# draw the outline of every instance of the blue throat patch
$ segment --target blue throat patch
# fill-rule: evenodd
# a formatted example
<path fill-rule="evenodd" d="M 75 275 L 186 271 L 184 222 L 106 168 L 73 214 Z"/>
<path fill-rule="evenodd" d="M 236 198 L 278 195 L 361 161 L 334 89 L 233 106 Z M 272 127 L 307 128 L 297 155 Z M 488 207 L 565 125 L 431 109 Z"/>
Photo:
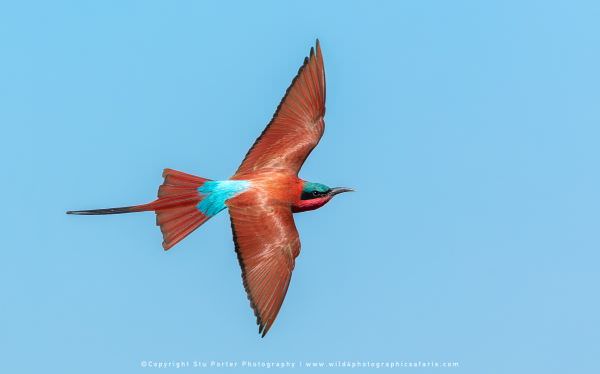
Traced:
<path fill-rule="evenodd" d="M 213 216 L 226 208 L 225 201 L 246 190 L 250 185 L 249 181 L 239 180 L 226 180 L 224 181 L 206 181 L 198 190 L 204 197 L 198 205 L 197 208 L 204 214 L 209 217 Z"/>

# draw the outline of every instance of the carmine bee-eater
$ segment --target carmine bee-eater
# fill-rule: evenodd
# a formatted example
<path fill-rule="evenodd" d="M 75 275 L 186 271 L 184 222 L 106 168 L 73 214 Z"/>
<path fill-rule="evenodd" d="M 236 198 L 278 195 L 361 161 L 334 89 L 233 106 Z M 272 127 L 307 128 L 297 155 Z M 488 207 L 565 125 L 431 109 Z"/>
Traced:
<path fill-rule="evenodd" d="M 272 325 L 280 309 L 289 285 L 296 258 L 300 251 L 300 240 L 292 214 L 320 208 L 338 194 L 353 190 L 342 187 L 331 188 L 323 184 L 305 181 L 298 177 L 298 173 L 305 160 L 323 135 L 324 127 L 326 88 L 324 67 L 321 49 L 317 39 L 316 48 L 312 49 L 285 94 L 272 119 L 247 153 L 239 168 L 229 180 L 216 181 L 165 168 L 163 173 L 164 181 L 158 190 L 158 198 L 151 203 L 135 206 L 90 210 L 68 211 L 67 214 L 98 215 L 154 211 L 163 236 L 163 248 L 167 251 L 208 220 L 227 207 L 229 211 L 235 248 L 242 272 L 243 283 L 259 326 L 259 332 L 264 337 Z"/>

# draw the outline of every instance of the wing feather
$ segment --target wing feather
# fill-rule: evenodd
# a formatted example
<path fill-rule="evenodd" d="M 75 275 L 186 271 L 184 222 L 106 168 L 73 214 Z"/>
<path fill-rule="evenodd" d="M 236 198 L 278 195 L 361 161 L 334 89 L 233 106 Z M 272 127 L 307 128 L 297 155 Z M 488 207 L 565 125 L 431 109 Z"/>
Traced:
<path fill-rule="evenodd" d="M 272 325 L 280 309 L 288 289 L 295 260 L 300 250 L 300 241 L 292 215 L 291 208 L 282 204 L 276 204 L 259 197 L 257 193 L 249 192 L 240 197 L 229 199 L 228 204 L 235 247 L 242 272 L 243 283 L 259 326 L 259 332 L 264 337 Z"/>
<path fill-rule="evenodd" d="M 236 174 L 241 175 L 248 174 L 266 169 L 279 169 L 297 175 L 302 165 L 310 153 L 318 143 L 324 132 L 324 124 L 326 89 L 325 76 L 322 52 L 317 39 L 316 50 L 311 48 L 310 56 L 306 58 L 298 73 L 287 90 L 273 117 L 246 155 Z"/>

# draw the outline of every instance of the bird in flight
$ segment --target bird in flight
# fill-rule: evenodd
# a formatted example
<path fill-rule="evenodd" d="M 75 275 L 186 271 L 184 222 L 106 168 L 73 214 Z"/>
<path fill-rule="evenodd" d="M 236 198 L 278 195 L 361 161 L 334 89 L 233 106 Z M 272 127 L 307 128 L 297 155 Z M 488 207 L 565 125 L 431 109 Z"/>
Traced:
<path fill-rule="evenodd" d="M 165 168 L 163 174 L 164 180 L 158 191 L 158 198 L 151 203 L 133 206 L 90 210 L 67 211 L 67 214 L 86 215 L 98 215 L 153 211 L 156 215 L 156 222 L 162 231 L 164 251 L 171 248 L 212 217 L 227 208 L 229 212 L 235 248 L 242 272 L 243 283 L 256 318 L 260 334 L 264 337 L 271 327 L 282 305 L 300 249 L 299 235 L 292 214 L 321 208 L 336 195 L 353 189 L 342 187 L 331 188 L 323 184 L 301 180 L 298 176 L 299 171 L 310 153 L 318 143 L 324 132 L 326 86 L 322 52 L 318 39 L 286 92 L 271 120 L 249 150 L 240 166 L 233 176 L 227 180 L 212 180 Z"/>

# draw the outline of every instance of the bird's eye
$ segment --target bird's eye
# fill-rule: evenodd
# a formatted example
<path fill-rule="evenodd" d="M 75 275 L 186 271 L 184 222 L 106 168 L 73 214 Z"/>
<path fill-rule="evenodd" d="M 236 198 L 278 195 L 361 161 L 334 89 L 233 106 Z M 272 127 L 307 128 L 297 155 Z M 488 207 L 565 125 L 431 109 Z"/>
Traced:
<path fill-rule="evenodd" d="M 319 196 L 319 192 L 315 190 L 315 191 L 312 192 L 312 195 L 316 197 L 317 196 Z"/>

